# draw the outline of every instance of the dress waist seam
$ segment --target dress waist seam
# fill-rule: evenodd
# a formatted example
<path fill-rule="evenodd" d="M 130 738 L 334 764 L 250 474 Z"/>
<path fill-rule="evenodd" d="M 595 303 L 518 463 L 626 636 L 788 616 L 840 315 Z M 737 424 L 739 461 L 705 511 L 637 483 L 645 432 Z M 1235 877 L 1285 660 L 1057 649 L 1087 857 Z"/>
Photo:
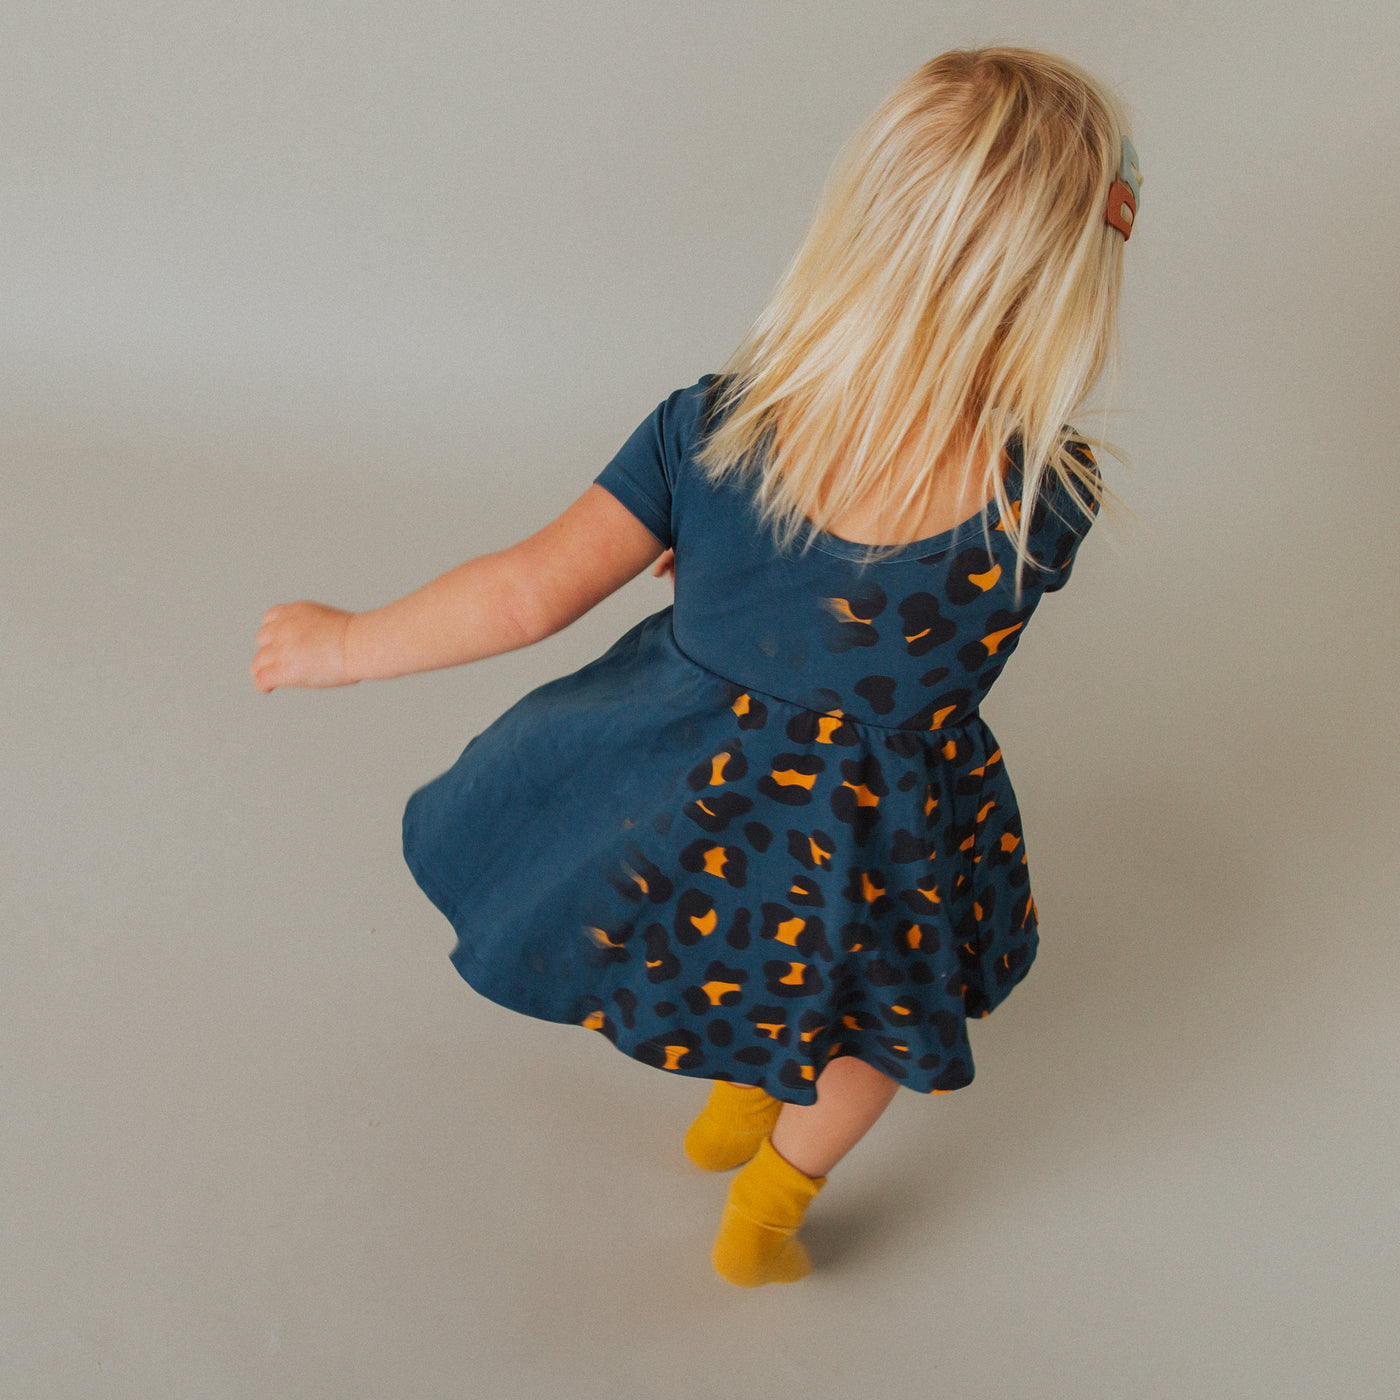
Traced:
<path fill-rule="evenodd" d="M 777 695 L 719 672 L 699 661 L 683 648 L 676 637 L 673 622 L 667 622 L 673 646 L 678 654 L 690 664 L 725 683 L 737 687 L 740 691 L 817 716 L 829 716 L 837 712 L 830 710 L 822 710 L 795 700 Z M 855 716 L 846 711 L 839 711 L 843 722 L 878 731 L 884 734 L 935 735 L 981 721 L 980 710 L 976 707 L 962 715 L 943 720 L 937 727 L 928 729 L 883 724 Z"/>

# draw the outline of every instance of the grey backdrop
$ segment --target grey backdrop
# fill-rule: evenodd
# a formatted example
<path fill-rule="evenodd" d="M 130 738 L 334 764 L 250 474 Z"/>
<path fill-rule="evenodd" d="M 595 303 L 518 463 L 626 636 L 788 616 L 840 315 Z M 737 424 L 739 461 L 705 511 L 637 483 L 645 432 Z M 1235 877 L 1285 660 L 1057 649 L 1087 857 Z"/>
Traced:
<path fill-rule="evenodd" d="M 580 1397 L 889 1396 L 1378 1397 L 1394 1394 L 1397 1191 L 1396 549 L 1399 13 L 1392 4 L 899 3 L 367 3 L 8 0 L 0 16 L 0 444 L 3 450 L 4 787 L 0 1036 L 0 1387 L 14 1397 Z M 577 495 L 658 399 L 723 361 L 795 248 L 836 148 L 898 78 L 942 48 L 991 40 L 1040 44 L 1079 58 L 1130 102 L 1147 182 L 1128 267 L 1117 433 L 1137 467 L 1109 474 L 1137 518 L 1093 533 L 1069 591 L 1049 601 L 988 708 L 1022 796 L 1045 937 L 1034 974 L 974 1036 L 977 1082 L 947 1098 L 902 1094 L 820 1197 L 805 1232 L 819 1270 L 799 1286 L 740 1292 L 712 1276 L 706 1256 L 728 1179 L 693 1171 L 679 1144 L 706 1086 L 647 1070 L 577 1029 L 527 1021 L 477 998 L 447 963 L 452 936 L 399 859 L 401 803 L 524 690 L 587 661 L 669 593 L 646 576 L 539 648 L 454 671 L 331 692 L 256 693 L 246 672 L 261 611 L 299 596 L 368 608 L 541 525 Z"/>

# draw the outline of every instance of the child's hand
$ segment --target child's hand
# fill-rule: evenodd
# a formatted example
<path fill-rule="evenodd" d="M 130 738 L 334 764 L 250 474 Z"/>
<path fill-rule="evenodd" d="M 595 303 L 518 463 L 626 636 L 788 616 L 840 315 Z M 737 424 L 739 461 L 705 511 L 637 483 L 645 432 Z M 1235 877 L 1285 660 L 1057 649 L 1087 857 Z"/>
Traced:
<path fill-rule="evenodd" d="M 333 687 L 357 683 L 347 670 L 345 651 L 347 629 L 353 613 L 306 601 L 272 606 L 266 611 L 256 638 L 257 650 L 250 667 L 257 689 L 265 693 L 280 686 Z"/>
<path fill-rule="evenodd" d="M 670 573 L 674 585 L 675 573 L 675 557 L 673 549 L 667 549 L 658 557 L 651 571 L 653 577 L 661 578 Z"/>

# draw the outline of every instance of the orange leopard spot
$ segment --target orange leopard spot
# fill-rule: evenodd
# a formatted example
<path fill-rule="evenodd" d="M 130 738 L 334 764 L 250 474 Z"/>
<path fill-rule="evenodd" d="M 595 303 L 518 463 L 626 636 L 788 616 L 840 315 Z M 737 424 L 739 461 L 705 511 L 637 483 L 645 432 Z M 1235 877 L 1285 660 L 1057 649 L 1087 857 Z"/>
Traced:
<path fill-rule="evenodd" d="M 706 873 L 723 879 L 725 866 L 728 856 L 728 850 L 722 846 L 715 846 L 708 849 L 703 855 L 703 868 Z"/>
<path fill-rule="evenodd" d="M 592 1029 L 601 1029 L 605 1021 L 604 1013 L 600 1010 L 594 1010 L 587 1015 L 580 1024 L 585 1028 Z"/>
<path fill-rule="evenodd" d="M 979 811 L 975 820 L 979 824 L 983 823 L 990 811 L 994 808 L 996 804 L 995 800 L 989 800 Z"/>
<path fill-rule="evenodd" d="M 727 751 L 713 756 L 711 762 L 711 774 L 709 780 L 709 785 L 721 785 L 727 781 L 723 771 L 732 756 Z"/>
<path fill-rule="evenodd" d="M 1008 853 L 1012 852 L 1020 842 L 1020 837 L 1014 835 L 1010 833 L 1005 833 L 1001 838 L 1000 843 L 1000 847 L 1003 852 Z"/>
<path fill-rule="evenodd" d="M 866 872 L 862 872 L 860 877 L 861 883 L 861 893 L 866 902 L 872 903 L 885 894 L 885 887 L 874 883 Z"/>
<path fill-rule="evenodd" d="M 790 945 L 795 945 L 797 939 L 806 925 L 806 920 L 799 917 L 794 918 L 778 923 L 775 935 L 776 941 L 780 941 Z"/>
<path fill-rule="evenodd" d="M 982 591 L 985 592 L 995 585 L 1001 575 L 1001 565 L 994 563 L 992 569 L 982 574 L 968 574 L 969 580 Z"/>
<path fill-rule="evenodd" d="M 736 992 L 740 990 L 740 984 L 714 980 L 701 985 L 701 989 L 709 997 L 711 1004 L 717 1006 L 721 1005 L 721 997 L 730 992 Z"/>
<path fill-rule="evenodd" d="M 956 740 L 949 739 L 942 748 L 942 756 L 947 760 L 951 761 L 956 757 L 957 751 L 957 747 Z"/>
<path fill-rule="evenodd" d="M 799 786 L 812 789 L 816 780 L 816 774 L 805 774 L 789 769 L 774 769 L 771 774 L 773 781 L 782 786 Z"/>
<path fill-rule="evenodd" d="M 935 712 L 929 727 L 931 731 L 939 729 L 948 716 L 951 714 L 959 707 L 955 704 L 941 709 Z"/>
<path fill-rule="evenodd" d="M 718 913 L 716 909 L 712 909 L 703 916 L 690 916 L 690 921 L 697 931 L 707 936 L 714 931 L 718 921 Z"/>
<path fill-rule="evenodd" d="M 771 1023 L 757 1022 L 756 1029 L 767 1035 L 773 1040 L 777 1040 L 781 1032 L 787 1027 L 782 1023 Z"/>
<path fill-rule="evenodd" d="M 742 717 L 750 713 L 751 705 L 750 697 L 746 692 L 737 697 L 730 707 L 737 716 Z"/>
<path fill-rule="evenodd" d="M 689 1047 L 682 1045 L 668 1045 L 664 1047 L 666 1058 L 663 1068 L 670 1070 L 677 1070 L 680 1059 L 686 1054 Z"/>
<path fill-rule="evenodd" d="M 982 639 L 982 645 L 987 648 L 988 656 L 995 655 L 1002 641 L 1021 628 L 1023 624 L 1018 622 L 1011 627 L 989 634 Z"/>
<path fill-rule="evenodd" d="M 847 599 L 839 597 L 830 597 L 825 600 L 828 610 L 843 622 L 870 625 L 869 620 L 857 617 L 852 611 Z"/>
<path fill-rule="evenodd" d="M 808 837 L 811 855 L 814 865 L 820 867 L 829 863 L 833 852 L 822 847 L 812 836 Z"/>
<path fill-rule="evenodd" d="M 971 776 L 979 777 L 983 777 L 990 766 L 1000 760 L 1001 756 L 1001 750 L 997 749 L 987 760 L 981 767 L 971 770 Z"/>
<path fill-rule="evenodd" d="M 878 805 L 880 799 L 865 784 L 856 784 L 846 781 L 841 785 L 850 788 L 855 794 L 858 807 L 866 807 Z"/>
<path fill-rule="evenodd" d="M 823 1025 L 811 1029 L 800 1033 L 800 1039 L 803 1041 L 810 1041 L 827 1028 Z"/>
<path fill-rule="evenodd" d="M 790 973 L 777 980 L 786 985 L 801 986 L 804 981 L 805 964 L 800 962 L 790 962 Z"/>
<path fill-rule="evenodd" d="M 816 737 L 817 742 L 829 744 L 834 742 L 832 736 L 841 726 L 843 722 L 843 712 L 839 710 L 833 710 L 818 719 L 818 733 Z"/>

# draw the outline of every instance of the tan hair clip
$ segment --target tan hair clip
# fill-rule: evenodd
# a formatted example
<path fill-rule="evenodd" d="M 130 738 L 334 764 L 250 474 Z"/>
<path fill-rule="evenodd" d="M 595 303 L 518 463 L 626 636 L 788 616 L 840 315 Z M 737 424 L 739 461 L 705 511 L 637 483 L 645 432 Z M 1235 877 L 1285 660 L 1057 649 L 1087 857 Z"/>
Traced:
<path fill-rule="evenodd" d="M 1122 155 L 1118 177 L 1110 187 L 1105 214 L 1106 222 L 1123 234 L 1125 243 L 1130 236 L 1136 217 L 1142 180 L 1137 153 L 1126 135 L 1122 140 Z"/>

